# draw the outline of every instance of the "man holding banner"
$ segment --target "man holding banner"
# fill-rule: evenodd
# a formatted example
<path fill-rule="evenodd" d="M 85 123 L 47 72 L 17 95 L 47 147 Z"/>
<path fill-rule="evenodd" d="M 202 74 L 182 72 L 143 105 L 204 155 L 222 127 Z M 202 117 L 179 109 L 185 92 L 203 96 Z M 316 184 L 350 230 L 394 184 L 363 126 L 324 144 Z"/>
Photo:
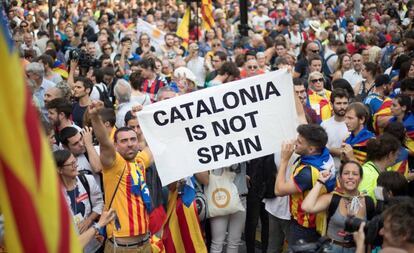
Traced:
<path fill-rule="evenodd" d="M 122 127 L 116 130 L 114 137 L 114 143 L 112 143 L 105 129 L 105 127 L 99 115 L 104 106 L 102 101 L 94 101 L 89 107 L 88 111 L 90 115 L 95 134 L 100 144 L 100 157 L 103 167 L 103 177 L 105 193 L 105 204 L 106 208 L 113 208 L 116 212 L 118 219 L 113 227 L 112 223 L 106 227 L 108 238 L 105 247 L 105 252 L 134 252 L 151 253 L 149 230 L 149 218 L 148 214 L 151 210 L 151 201 L 148 189 L 145 182 L 145 170 L 150 164 L 152 159 L 152 155 L 148 148 L 139 153 L 137 133 L 133 129 L 126 127 Z"/>

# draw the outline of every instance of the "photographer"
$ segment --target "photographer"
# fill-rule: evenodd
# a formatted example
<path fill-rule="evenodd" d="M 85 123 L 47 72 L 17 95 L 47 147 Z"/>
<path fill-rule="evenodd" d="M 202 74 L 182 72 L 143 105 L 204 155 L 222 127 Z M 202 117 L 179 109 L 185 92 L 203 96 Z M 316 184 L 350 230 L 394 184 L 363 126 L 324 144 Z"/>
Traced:
<path fill-rule="evenodd" d="M 383 249 L 379 252 L 407 252 L 409 253 L 414 252 L 414 204 L 412 200 L 398 203 L 385 210 L 383 214 L 384 226 L 378 233 L 383 236 Z M 364 232 L 365 223 L 362 223 L 358 231 L 354 233 L 354 239 L 357 246 L 356 253 L 365 253 L 365 230 Z"/>

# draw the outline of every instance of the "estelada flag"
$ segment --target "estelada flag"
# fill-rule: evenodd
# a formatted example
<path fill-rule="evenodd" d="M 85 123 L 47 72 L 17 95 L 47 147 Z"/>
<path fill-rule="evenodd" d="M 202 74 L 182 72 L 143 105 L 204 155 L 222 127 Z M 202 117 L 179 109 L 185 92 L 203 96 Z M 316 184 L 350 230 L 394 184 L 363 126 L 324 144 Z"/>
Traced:
<path fill-rule="evenodd" d="M 202 27 L 207 30 L 209 30 L 214 27 L 215 23 L 214 17 L 213 14 L 213 5 L 212 0 L 202 0 L 201 10 L 202 18 Z"/>
<path fill-rule="evenodd" d="M 68 207 L 61 191 L 50 149 L 39 123 L 39 114 L 33 105 L 29 91 L 25 84 L 24 75 L 21 66 L 18 51 L 13 47 L 13 43 L 5 16 L 0 9 L 0 61 L 3 65 L 0 69 L 0 127 L 0 209 L 4 217 L 5 233 L 5 243 L 7 252 L 18 253 L 22 252 L 26 253 L 73 252 L 81 252 Z"/>

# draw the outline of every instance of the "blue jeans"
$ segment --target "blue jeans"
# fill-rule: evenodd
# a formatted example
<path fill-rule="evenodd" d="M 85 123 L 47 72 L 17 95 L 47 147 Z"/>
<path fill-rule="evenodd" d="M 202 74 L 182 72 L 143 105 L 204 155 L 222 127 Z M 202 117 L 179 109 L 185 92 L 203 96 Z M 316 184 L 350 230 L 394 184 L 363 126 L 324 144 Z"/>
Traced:
<path fill-rule="evenodd" d="M 325 252 L 330 253 L 354 253 L 356 249 L 355 247 L 349 248 L 342 247 L 342 246 L 331 243 L 330 246 Z"/>

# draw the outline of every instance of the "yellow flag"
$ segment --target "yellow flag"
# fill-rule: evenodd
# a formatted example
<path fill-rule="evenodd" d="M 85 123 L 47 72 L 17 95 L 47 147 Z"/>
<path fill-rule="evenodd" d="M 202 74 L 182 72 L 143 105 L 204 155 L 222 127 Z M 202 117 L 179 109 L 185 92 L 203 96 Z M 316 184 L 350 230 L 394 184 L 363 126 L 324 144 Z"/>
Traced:
<path fill-rule="evenodd" d="M 4 219 L 6 252 L 21 253 L 81 252 L 77 236 L 74 230 L 72 219 L 65 199 L 62 193 L 50 148 L 40 126 L 38 113 L 32 104 L 32 100 L 25 83 L 18 52 L 13 46 L 13 42 L 11 38 L 6 19 L 0 10 L 0 61 L 3 65 L 0 69 L 0 120 L 0 209 Z"/>
<path fill-rule="evenodd" d="M 176 34 L 183 39 L 183 41 L 182 45 L 187 49 L 188 48 L 189 40 L 189 26 L 190 22 L 191 10 L 189 6 L 188 6 L 180 24 L 177 30 Z"/>

